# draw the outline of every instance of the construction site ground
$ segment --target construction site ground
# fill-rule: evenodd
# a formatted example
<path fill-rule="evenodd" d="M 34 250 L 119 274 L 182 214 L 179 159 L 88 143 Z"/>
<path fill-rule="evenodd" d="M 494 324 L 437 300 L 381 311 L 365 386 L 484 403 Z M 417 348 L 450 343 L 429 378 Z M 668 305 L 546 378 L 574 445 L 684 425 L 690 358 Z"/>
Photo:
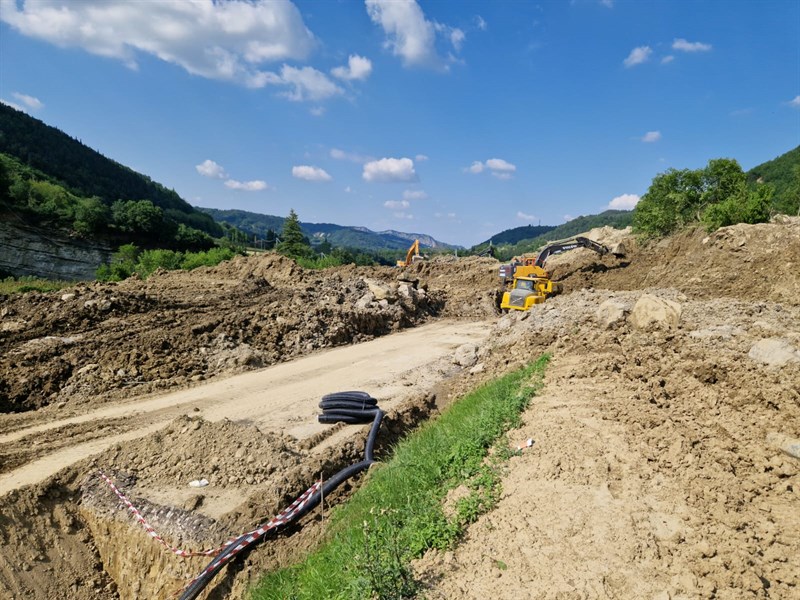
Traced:
<path fill-rule="evenodd" d="M 150 538 L 98 473 L 102 471 L 115 481 L 169 545 L 195 550 L 215 546 L 276 514 L 312 483 L 361 458 L 367 427 L 316 423 L 316 404 L 325 393 L 357 388 L 371 393 L 388 412 L 375 452 L 382 458 L 396 441 L 464 392 L 548 352 L 552 357 L 542 393 L 534 399 L 510 441 L 534 440 L 508 462 L 500 504 L 473 524 L 454 551 L 428 553 L 412 565 L 427 598 L 722 598 L 800 598 L 800 459 L 792 455 L 800 433 L 800 219 L 783 218 L 770 224 L 733 226 L 711 233 L 693 229 L 646 245 L 625 232 L 604 228 L 587 235 L 607 245 L 623 241 L 629 253 L 622 261 L 580 248 L 547 261 L 565 292 L 526 313 L 499 313 L 498 261 L 488 258 L 438 257 L 404 269 L 355 267 L 310 272 L 275 254 L 242 257 L 207 270 L 157 273 L 145 281 L 81 284 L 54 294 L 27 293 L 0 301 L 0 598 L 170 598 L 206 565 L 208 557 L 180 559 Z M 347 498 L 349 483 L 323 505 L 224 570 L 203 595 L 208 598 L 240 598 L 259 574 L 297 561 L 324 538 L 329 506 Z"/>

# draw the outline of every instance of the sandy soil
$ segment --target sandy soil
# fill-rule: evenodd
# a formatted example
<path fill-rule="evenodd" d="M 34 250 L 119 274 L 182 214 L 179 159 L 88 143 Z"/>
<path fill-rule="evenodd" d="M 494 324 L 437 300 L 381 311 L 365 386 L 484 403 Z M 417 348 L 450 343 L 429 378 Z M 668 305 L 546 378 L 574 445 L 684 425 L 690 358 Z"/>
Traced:
<path fill-rule="evenodd" d="M 529 312 L 499 316 L 496 260 L 448 257 L 416 264 L 406 270 L 345 268 L 323 273 L 306 272 L 278 256 L 252 257 L 193 273 L 161 273 L 150 279 L 4 299 L 0 305 L 0 528 L 0 596 L 12 598 L 168 598 L 208 561 L 170 556 L 138 526 L 96 473 L 100 466 L 114 478 L 169 543 L 194 548 L 212 546 L 277 512 L 315 480 L 361 457 L 365 428 L 317 425 L 313 415 L 318 396 L 340 388 L 367 388 L 390 410 L 376 449 L 381 457 L 399 437 L 461 393 L 546 351 L 553 356 L 544 391 L 525 415 L 525 426 L 511 436 L 536 442 L 510 462 L 500 505 L 474 525 L 455 552 L 425 556 L 414 566 L 430 598 L 800 598 L 800 521 L 797 517 L 800 461 L 784 451 L 800 430 L 800 219 L 687 233 L 647 246 L 622 233 L 602 228 L 589 235 L 605 243 L 626 242 L 630 255 L 622 262 L 581 249 L 552 258 L 547 264 L 566 292 Z M 259 572 L 291 563 L 319 541 L 327 526 L 323 509 L 229 567 L 207 593 L 209 598 L 241 598 Z M 205 476 L 211 485 L 198 490 L 186 482 Z"/>

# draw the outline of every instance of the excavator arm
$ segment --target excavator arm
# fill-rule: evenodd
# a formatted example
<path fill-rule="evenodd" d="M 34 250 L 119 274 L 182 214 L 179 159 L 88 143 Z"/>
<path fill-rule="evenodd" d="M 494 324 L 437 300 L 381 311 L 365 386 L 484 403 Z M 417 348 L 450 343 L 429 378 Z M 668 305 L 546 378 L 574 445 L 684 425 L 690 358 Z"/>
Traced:
<path fill-rule="evenodd" d="M 613 252 L 603 245 L 595 241 L 585 237 L 579 236 L 573 239 L 552 243 L 544 248 L 536 258 L 535 265 L 544 269 L 544 264 L 549 256 L 558 254 L 581 247 L 587 248 L 596 252 L 602 256 L 610 252 L 617 257 L 621 257 L 625 255 L 624 249 L 616 248 Z"/>

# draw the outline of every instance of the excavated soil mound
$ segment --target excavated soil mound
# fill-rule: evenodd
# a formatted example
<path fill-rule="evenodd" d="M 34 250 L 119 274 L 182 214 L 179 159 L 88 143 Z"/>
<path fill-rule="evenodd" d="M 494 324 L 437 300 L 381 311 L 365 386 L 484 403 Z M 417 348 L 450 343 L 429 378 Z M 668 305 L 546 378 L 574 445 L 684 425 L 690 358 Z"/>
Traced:
<path fill-rule="evenodd" d="M 625 242 L 629 255 L 621 261 L 582 249 L 552 257 L 547 264 L 566 291 L 529 312 L 500 316 L 485 345 L 459 348 L 448 365 L 431 366 L 440 374 L 460 368 L 432 397 L 422 393 L 392 413 L 379 438 L 379 454 L 448 399 L 547 351 L 553 355 L 544 393 L 525 414 L 525 426 L 511 437 L 536 440 L 534 446 L 511 460 L 500 505 L 471 528 L 463 545 L 453 553 L 427 556 L 415 567 L 431 598 L 605 597 L 622 598 L 791 598 L 800 590 L 800 522 L 796 517 L 800 461 L 784 453 L 782 440 L 800 437 L 800 277 L 800 220 L 726 228 L 712 234 L 692 230 L 647 246 L 614 229 L 589 233 L 603 243 Z M 146 281 L 80 285 L 53 295 L 32 293 L 2 300 L 0 307 L 0 412 L 1 436 L 116 399 L 192 385 L 206 378 L 283 361 L 329 347 L 370 339 L 446 315 L 478 320 L 498 314 L 497 260 L 442 257 L 402 269 L 347 267 L 321 272 L 306 271 L 278 255 L 260 255 L 192 272 L 159 272 Z M 149 537 L 96 472 L 102 467 L 169 543 L 195 550 L 215 545 L 270 518 L 321 474 L 329 475 L 362 456 L 365 431 L 300 440 L 248 424 L 183 416 L 144 438 L 121 443 L 41 483 L 12 491 L 0 498 L 0 596 L 12 598 L 169 598 L 209 561 L 203 557 L 181 562 Z M 326 528 L 325 512 L 318 511 L 222 572 L 207 598 L 243 598 L 247 584 L 265 570 L 288 564 L 319 542 Z M 0 474 L 37 456 L 37 444 L 67 452 L 73 426 L 83 440 L 123 425 L 108 418 L 93 432 L 84 425 L 68 425 L 0 446 Z M 207 487 L 189 487 L 188 481 L 208 479 Z"/>
<path fill-rule="evenodd" d="M 785 451 L 800 432 L 800 307 L 725 298 L 693 299 L 671 287 L 640 292 L 579 291 L 499 320 L 485 366 L 491 372 L 510 358 L 517 364 L 546 351 L 554 354 L 543 393 L 524 415 L 525 426 L 510 435 L 513 440 L 535 439 L 535 446 L 512 459 L 499 506 L 471 527 L 464 543 L 453 553 L 428 555 L 415 566 L 430 598 L 516 598 L 520 595 L 539 598 L 794 598 L 800 591 L 800 520 L 796 509 L 800 498 L 800 461 Z M 645 306 L 664 308 L 643 315 Z"/>

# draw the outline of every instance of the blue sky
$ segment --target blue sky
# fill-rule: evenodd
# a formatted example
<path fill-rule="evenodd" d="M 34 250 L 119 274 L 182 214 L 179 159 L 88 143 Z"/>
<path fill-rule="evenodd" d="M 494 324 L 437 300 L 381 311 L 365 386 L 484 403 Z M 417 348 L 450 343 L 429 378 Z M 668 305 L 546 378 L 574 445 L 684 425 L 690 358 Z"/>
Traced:
<path fill-rule="evenodd" d="M 426 233 L 446 242 L 471 246 L 506 228 L 529 224 L 559 224 L 577 215 L 633 206 L 656 174 L 670 168 L 698 168 L 717 157 L 736 158 L 746 170 L 800 145 L 800 3 L 796 1 L 565 0 L 548 2 L 368 0 L 267 1 L 155 0 L 0 0 L 0 98 L 173 189 L 195 206 L 241 209 L 284 216 L 294 207 L 302 220 Z"/>

